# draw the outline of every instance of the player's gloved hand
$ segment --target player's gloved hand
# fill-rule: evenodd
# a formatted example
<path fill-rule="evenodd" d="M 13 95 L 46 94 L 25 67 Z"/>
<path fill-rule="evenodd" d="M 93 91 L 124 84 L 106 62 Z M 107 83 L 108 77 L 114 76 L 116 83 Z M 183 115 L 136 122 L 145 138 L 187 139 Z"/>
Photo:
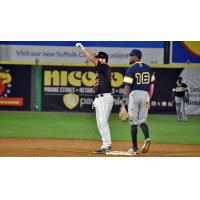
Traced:
<path fill-rule="evenodd" d="M 121 105 L 128 105 L 128 98 L 127 97 L 123 97 L 123 98 L 120 102 Z"/>
<path fill-rule="evenodd" d="M 80 43 L 76 43 L 75 46 L 82 49 L 83 50 L 86 48 Z"/>
<path fill-rule="evenodd" d="M 127 121 L 129 117 L 128 113 L 125 107 L 125 103 L 124 105 L 122 105 L 120 109 L 119 116 L 120 120 L 123 122 Z"/>

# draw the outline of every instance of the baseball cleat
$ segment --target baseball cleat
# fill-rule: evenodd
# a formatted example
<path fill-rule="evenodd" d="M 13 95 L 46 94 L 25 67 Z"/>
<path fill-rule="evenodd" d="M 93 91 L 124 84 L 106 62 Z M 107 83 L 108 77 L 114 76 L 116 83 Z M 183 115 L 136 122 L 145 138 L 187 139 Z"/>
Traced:
<path fill-rule="evenodd" d="M 149 138 L 145 140 L 144 143 L 143 147 L 142 148 L 142 153 L 146 153 L 150 150 L 149 149 L 151 142 L 150 138 Z"/>
<path fill-rule="evenodd" d="M 96 150 L 96 151 L 93 152 L 96 154 L 106 154 L 106 153 L 111 151 L 112 149 L 110 145 L 109 147 Z"/>
<path fill-rule="evenodd" d="M 135 150 L 132 148 L 128 150 L 128 152 L 134 155 L 138 155 L 138 153 L 139 155 L 138 150 Z"/>

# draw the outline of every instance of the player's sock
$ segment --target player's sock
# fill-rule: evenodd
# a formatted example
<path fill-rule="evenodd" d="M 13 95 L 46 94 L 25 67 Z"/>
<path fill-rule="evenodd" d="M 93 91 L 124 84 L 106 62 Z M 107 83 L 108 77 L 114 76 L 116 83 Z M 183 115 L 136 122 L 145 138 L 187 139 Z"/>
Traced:
<path fill-rule="evenodd" d="M 140 126 L 144 135 L 146 141 L 147 138 L 149 138 L 149 132 L 148 127 L 146 123 L 142 123 Z"/>
<path fill-rule="evenodd" d="M 133 149 L 136 150 L 138 149 L 137 144 L 137 125 L 132 125 L 131 128 L 131 135 L 132 139 Z"/>

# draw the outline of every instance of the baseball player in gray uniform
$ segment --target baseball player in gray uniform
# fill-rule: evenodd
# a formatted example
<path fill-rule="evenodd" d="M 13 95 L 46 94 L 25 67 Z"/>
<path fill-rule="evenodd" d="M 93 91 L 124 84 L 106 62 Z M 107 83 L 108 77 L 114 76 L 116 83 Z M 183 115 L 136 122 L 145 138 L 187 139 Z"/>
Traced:
<path fill-rule="evenodd" d="M 176 86 L 177 87 L 173 88 L 172 93 L 173 103 L 174 101 L 176 105 L 176 109 L 177 117 L 178 121 L 185 122 L 187 122 L 187 116 L 185 108 L 185 103 L 188 102 L 189 102 L 189 94 L 187 86 L 182 80 L 182 77 L 179 77 L 177 81 Z"/>
<path fill-rule="evenodd" d="M 124 92 L 124 96 L 122 102 L 123 105 L 128 99 L 128 107 L 129 121 L 131 126 L 132 148 L 128 151 L 135 155 L 138 154 L 137 137 L 137 127 L 140 126 L 144 135 L 145 140 L 142 149 L 142 153 L 148 152 L 151 141 L 150 139 L 148 126 L 147 123 L 147 119 L 148 111 L 150 107 L 150 100 L 153 94 L 154 88 L 154 84 L 155 78 L 152 69 L 147 65 L 141 62 L 140 60 L 142 56 L 142 52 L 137 49 L 133 49 L 129 55 L 129 63 L 133 65 L 128 69 L 125 75 L 124 80 L 125 85 Z"/>

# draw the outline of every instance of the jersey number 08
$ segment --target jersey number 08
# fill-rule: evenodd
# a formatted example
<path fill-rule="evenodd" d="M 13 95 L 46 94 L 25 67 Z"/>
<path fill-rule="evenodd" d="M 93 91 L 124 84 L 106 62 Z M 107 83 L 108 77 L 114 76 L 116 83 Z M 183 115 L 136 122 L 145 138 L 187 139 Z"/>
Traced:
<path fill-rule="evenodd" d="M 137 85 L 145 84 L 149 84 L 150 80 L 150 73 L 148 72 L 145 72 L 141 73 L 137 73 L 135 74 L 136 82 Z"/>

